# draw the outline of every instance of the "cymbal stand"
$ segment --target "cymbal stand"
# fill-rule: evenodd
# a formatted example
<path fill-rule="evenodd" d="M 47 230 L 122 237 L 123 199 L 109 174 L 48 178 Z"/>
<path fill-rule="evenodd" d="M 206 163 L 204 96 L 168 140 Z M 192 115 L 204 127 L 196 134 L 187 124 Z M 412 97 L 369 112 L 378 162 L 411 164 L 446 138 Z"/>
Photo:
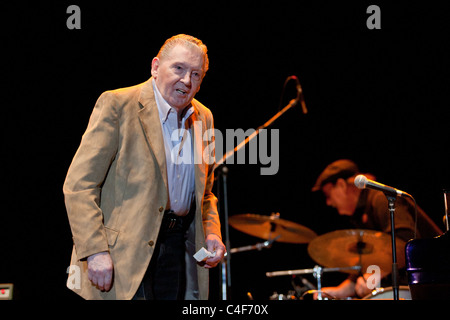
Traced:
<path fill-rule="evenodd" d="M 267 272 L 266 275 L 268 277 L 280 276 L 289 275 L 308 274 L 312 274 L 316 278 L 317 284 L 317 294 L 318 292 L 317 300 L 322 300 L 322 289 L 321 281 L 323 272 L 338 272 L 348 270 L 361 270 L 361 266 L 344 267 L 328 268 L 324 268 L 318 265 L 317 264 L 314 268 L 306 269 L 291 270 L 283 271 Z"/>
<path fill-rule="evenodd" d="M 317 265 L 316 265 L 313 270 L 314 270 L 313 275 L 316 279 L 317 283 L 317 290 L 318 294 L 317 298 L 318 300 L 322 300 L 322 293 L 321 278 L 323 273 L 323 269 L 321 266 Z"/>

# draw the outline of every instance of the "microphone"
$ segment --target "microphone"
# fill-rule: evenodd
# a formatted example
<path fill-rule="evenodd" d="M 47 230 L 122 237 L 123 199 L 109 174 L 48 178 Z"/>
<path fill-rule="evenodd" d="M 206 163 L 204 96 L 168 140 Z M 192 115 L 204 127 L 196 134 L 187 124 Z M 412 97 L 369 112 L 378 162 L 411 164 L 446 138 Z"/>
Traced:
<path fill-rule="evenodd" d="M 357 188 L 362 189 L 368 188 L 384 192 L 387 195 L 404 197 L 406 196 L 412 198 L 412 196 L 405 192 L 383 184 L 368 179 L 363 175 L 359 175 L 355 178 L 354 183 Z"/>
<path fill-rule="evenodd" d="M 295 100 L 297 103 L 299 100 L 302 107 L 302 110 L 303 114 L 307 114 L 308 111 L 307 110 L 303 95 L 302 87 L 301 86 L 298 78 L 294 75 L 293 75 L 289 77 L 288 77 L 287 81 L 291 80 L 289 79 L 294 79 L 296 82 L 297 96 Z"/>

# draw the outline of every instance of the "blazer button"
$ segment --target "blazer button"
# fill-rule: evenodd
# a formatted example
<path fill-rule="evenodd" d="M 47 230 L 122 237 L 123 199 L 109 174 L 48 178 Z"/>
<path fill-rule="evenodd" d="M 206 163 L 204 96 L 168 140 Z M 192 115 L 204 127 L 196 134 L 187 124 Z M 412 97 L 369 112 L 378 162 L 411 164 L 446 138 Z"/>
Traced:
<path fill-rule="evenodd" d="M 164 211 L 164 207 L 162 206 L 160 207 L 159 208 L 159 212 L 163 212 Z"/>
<path fill-rule="evenodd" d="M 149 246 L 153 246 L 154 245 L 154 241 L 152 240 L 151 239 L 148 243 Z"/>

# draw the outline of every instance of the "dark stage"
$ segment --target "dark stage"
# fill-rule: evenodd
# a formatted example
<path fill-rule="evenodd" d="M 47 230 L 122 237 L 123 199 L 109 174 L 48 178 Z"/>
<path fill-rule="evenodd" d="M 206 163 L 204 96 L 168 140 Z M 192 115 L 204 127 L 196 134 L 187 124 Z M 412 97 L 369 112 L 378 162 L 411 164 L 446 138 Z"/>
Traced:
<path fill-rule="evenodd" d="M 289 81 L 282 99 L 283 84 L 288 76 L 296 75 L 301 83 L 308 112 L 304 115 L 299 105 L 288 111 L 268 128 L 279 130 L 279 171 L 274 175 L 260 175 L 261 164 L 228 164 L 228 201 L 229 215 L 248 213 L 264 215 L 279 212 L 281 218 L 306 226 L 320 235 L 347 226 L 347 221 L 325 205 L 323 195 L 310 192 L 317 177 L 327 164 L 342 157 L 354 160 L 363 172 L 372 172 L 381 183 L 409 192 L 443 231 L 444 203 L 442 189 L 450 187 L 450 176 L 448 147 L 450 113 L 448 103 L 449 78 L 448 13 L 440 2 L 373 3 L 365 1 L 355 3 L 303 1 L 190 3 L 180 2 L 156 5 L 151 2 L 105 2 L 101 5 L 90 2 L 49 1 L 45 3 L 8 6 L 5 13 L 6 23 L 3 29 L 7 40 L 3 93 L 8 98 L 4 110 L 2 165 L 4 188 L 1 220 L 0 283 L 14 283 L 15 299 L 79 299 L 65 285 L 72 247 L 71 233 L 65 209 L 62 187 L 68 168 L 78 146 L 97 98 L 103 91 L 134 85 L 145 81 L 150 77 L 151 61 L 165 40 L 175 34 L 184 33 L 199 37 L 208 47 L 210 67 L 196 98 L 213 111 L 216 129 L 257 129 L 296 96 L 294 83 Z M 256 300 L 268 300 L 273 292 L 284 293 L 291 289 L 291 277 L 266 278 L 266 271 L 311 268 L 316 264 L 307 254 L 307 244 L 276 243 L 269 249 L 232 254 L 230 299 L 246 299 L 249 291 Z M 264 240 L 243 233 L 230 227 L 231 248 L 254 244 Z M 78 5 L 81 11 L 81 29 L 68 29 L 66 8 L 72 4 Z M 377 4 L 381 10 L 381 29 L 369 29 L 366 23 L 371 14 L 365 13 L 370 4 Z M 220 300 L 220 273 L 218 268 L 211 272 L 211 299 Z M 323 276 L 323 286 L 336 285 L 347 276 L 340 273 L 328 273 Z M 314 284 L 315 278 L 308 274 L 307 279 Z"/>

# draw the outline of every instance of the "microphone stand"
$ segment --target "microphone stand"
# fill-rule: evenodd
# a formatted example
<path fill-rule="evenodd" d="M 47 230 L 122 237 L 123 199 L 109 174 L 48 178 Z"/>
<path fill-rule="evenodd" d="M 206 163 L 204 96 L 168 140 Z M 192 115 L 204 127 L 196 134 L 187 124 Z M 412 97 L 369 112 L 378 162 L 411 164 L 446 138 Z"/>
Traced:
<path fill-rule="evenodd" d="M 224 162 L 252 140 L 252 139 L 258 135 L 260 130 L 264 129 L 270 125 L 283 114 L 298 103 L 298 99 L 292 99 L 286 106 L 265 123 L 259 127 L 250 135 L 242 142 L 232 150 L 228 151 L 223 157 L 223 158 L 216 162 L 214 169 L 215 171 L 219 166 L 223 165 Z"/>
<path fill-rule="evenodd" d="M 395 300 L 399 300 L 399 294 L 398 273 L 398 267 L 396 251 L 395 227 L 395 219 L 394 215 L 395 211 L 395 206 L 396 196 L 386 195 L 388 202 L 388 208 L 390 213 L 391 231 L 392 258 L 392 276 L 393 298 Z"/>
<path fill-rule="evenodd" d="M 220 190 L 220 184 L 218 187 L 218 198 L 222 197 L 223 201 L 223 213 L 225 229 L 225 241 L 226 252 L 230 252 L 229 226 L 228 225 L 228 209 L 227 180 L 228 168 L 224 164 L 218 172 L 222 179 L 222 190 Z M 228 289 L 231 288 L 231 261 L 231 254 L 226 253 L 224 258 L 221 264 L 221 280 L 222 296 L 222 300 L 227 300 L 230 294 Z M 219 209 L 220 211 L 220 204 Z"/>
<path fill-rule="evenodd" d="M 281 110 L 277 112 L 274 116 L 261 126 L 259 127 L 241 143 L 232 150 L 228 151 L 220 160 L 215 163 L 213 170 L 215 170 L 222 166 L 222 170 L 218 170 L 219 176 L 222 176 L 223 186 L 222 194 L 224 207 L 224 225 L 226 238 L 225 240 L 225 244 L 227 252 L 230 252 L 229 228 L 228 217 L 228 208 L 227 185 L 226 176 L 227 178 L 228 168 L 224 164 L 225 161 L 232 156 L 259 134 L 260 130 L 266 128 L 287 111 L 299 103 L 299 95 L 297 98 L 292 100 Z M 231 254 L 226 254 L 223 260 L 221 270 L 222 296 L 222 300 L 226 300 L 228 291 L 231 287 L 231 267 L 230 262 L 231 258 Z"/>

